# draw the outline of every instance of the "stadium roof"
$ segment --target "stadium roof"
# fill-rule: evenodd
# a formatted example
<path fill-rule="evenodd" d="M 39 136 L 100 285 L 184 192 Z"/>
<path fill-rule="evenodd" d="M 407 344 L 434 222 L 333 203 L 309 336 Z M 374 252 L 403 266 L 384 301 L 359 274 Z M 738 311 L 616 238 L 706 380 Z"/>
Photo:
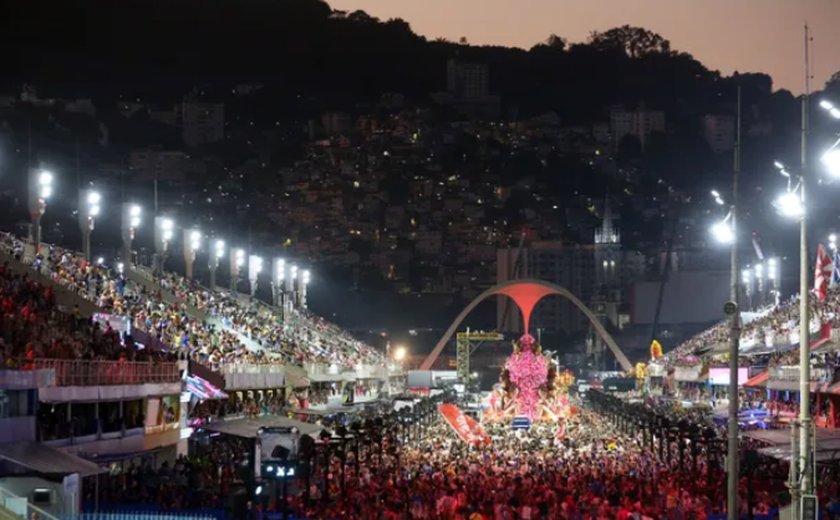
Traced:
<path fill-rule="evenodd" d="M 78 473 L 81 477 L 85 477 L 107 472 L 107 470 L 94 463 L 72 454 L 63 452 L 43 444 L 32 441 L 19 441 L 0 445 L 0 458 L 40 474 L 51 475 L 66 475 Z"/>

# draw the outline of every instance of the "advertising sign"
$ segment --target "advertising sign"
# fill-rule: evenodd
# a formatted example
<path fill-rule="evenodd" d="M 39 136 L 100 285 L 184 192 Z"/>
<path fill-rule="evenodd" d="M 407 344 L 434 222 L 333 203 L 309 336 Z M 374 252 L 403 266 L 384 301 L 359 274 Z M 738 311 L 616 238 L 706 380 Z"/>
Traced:
<path fill-rule="evenodd" d="M 440 412 L 456 433 L 464 442 L 474 446 L 492 443 L 482 426 L 470 417 L 465 415 L 457 406 L 449 404 L 444 404 L 439 407 Z"/>
<path fill-rule="evenodd" d="M 709 384 L 713 385 L 728 386 L 730 383 L 730 376 L 728 368 L 711 368 L 709 371 Z M 738 368 L 738 385 L 740 386 L 746 383 L 749 379 L 749 368 Z"/>

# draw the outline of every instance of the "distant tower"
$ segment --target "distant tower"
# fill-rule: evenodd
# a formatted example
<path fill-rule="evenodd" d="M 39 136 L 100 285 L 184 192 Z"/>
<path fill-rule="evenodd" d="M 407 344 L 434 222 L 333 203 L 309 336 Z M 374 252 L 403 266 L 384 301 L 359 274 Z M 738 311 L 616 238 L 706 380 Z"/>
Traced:
<path fill-rule="evenodd" d="M 620 232 L 616 223 L 617 218 L 613 214 L 611 201 L 608 194 L 605 198 L 601 226 L 596 228 L 594 240 L 595 246 L 595 286 L 593 292 L 593 309 L 603 322 L 618 326 L 618 317 L 621 300 L 621 266 L 622 255 L 620 239 Z"/>

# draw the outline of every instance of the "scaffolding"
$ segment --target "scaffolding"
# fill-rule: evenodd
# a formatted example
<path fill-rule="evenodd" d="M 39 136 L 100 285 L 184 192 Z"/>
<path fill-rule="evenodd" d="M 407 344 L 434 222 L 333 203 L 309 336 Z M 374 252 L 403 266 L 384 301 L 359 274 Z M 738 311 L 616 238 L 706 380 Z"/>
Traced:
<path fill-rule="evenodd" d="M 468 329 L 467 332 L 457 333 L 456 338 L 456 372 L 459 383 L 467 384 L 470 379 L 470 355 L 484 342 L 489 341 L 498 342 L 504 339 L 503 334 L 496 332 L 470 332 Z"/>

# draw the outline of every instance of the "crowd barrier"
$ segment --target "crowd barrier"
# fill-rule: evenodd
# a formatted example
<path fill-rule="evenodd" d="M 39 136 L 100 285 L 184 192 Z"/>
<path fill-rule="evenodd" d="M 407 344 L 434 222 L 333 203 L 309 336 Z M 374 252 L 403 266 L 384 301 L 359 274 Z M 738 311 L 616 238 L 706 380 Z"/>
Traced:
<path fill-rule="evenodd" d="M 88 361 L 53 359 L 37 359 L 32 361 L 30 367 L 34 370 L 55 370 L 55 386 L 90 386 L 113 385 L 130 385 L 154 383 L 176 383 L 180 380 L 178 364 L 174 362 L 164 362 L 158 363 L 148 362 L 104 361 Z"/>
<path fill-rule="evenodd" d="M 88 511 L 76 516 L 60 520 L 233 520 L 225 509 L 219 508 L 193 509 L 162 509 L 158 506 L 147 504 L 115 504 L 99 505 L 100 512 L 93 512 L 88 510 L 94 509 L 94 505 L 85 503 L 83 507 Z M 283 520 L 283 512 L 260 512 L 252 511 L 247 520 Z M 288 520 L 308 520 L 290 515 Z"/>
<path fill-rule="evenodd" d="M 197 511 L 183 510 L 166 510 L 162 511 L 158 509 L 157 511 L 136 511 L 118 510 L 94 512 L 86 512 L 76 515 L 63 518 L 60 520 L 227 520 L 225 513 L 222 509 L 219 516 L 208 511 L 201 510 Z"/>

